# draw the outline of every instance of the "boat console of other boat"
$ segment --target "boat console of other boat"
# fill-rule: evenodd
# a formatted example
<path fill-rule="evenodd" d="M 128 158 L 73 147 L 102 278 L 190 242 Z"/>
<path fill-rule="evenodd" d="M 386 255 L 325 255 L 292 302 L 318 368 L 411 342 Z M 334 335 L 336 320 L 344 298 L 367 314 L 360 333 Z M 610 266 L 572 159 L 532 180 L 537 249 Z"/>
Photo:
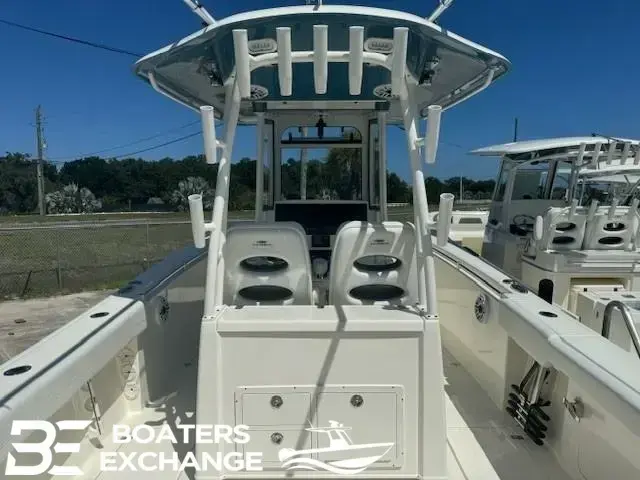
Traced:
<path fill-rule="evenodd" d="M 30 464 L 32 477 L 47 478 L 63 474 L 99 480 L 150 477 L 212 479 L 356 478 L 405 480 L 572 479 L 638 478 L 640 471 L 640 383 L 636 361 L 625 350 L 472 252 L 448 241 L 453 196 L 442 195 L 437 225 L 430 224 L 422 165 L 435 163 L 442 112 L 480 92 L 509 69 L 504 57 L 441 28 L 434 22 L 450 2 L 443 2 L 428 19 L 393 10 L 320 4 L 246 12 L 217 21 L 191 0 L 187 2 L 209 26 L 138 61 L 134 70 L 158 92 L 201 114 L 206 160 L 218 171 L 215 201 L 210 219 L 205 220 L 201 195 L 190 196 L 194 246 L 176 252 L 67 325 L 3 365 L 0 400 L 0 465 L 7 478 L 19 478 Z M 228 221 L 230 164 L 237 125 L 256 124 L 256 221 Z M 413 182 L 413 222 L 387 222 L 386 193 L 386 125 L 403 124 Z M 227 460 L 261 453 L 259 471 Z M 59 422 L 42 433 L 23 428 L 25 420 Z M 213 442 L 183 434 L 214 425 Z M 289 157 L 309 159 L 291 176 Z M 224 124 L 221 140 L 216 134 L 216 122 Z"/>

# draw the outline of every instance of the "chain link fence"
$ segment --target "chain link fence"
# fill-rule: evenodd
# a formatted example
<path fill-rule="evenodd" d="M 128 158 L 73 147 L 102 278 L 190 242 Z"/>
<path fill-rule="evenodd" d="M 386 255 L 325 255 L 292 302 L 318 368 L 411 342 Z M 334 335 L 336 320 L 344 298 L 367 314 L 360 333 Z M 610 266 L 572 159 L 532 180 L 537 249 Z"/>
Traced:
<path fill-rule="evenodd" d="M 172 251 L 192 243 L 192 238 L 190 222 L 185 220 L 173 221 L 134 220 L 93 223 L 83 222 L 32 226 L 0 226 L 0 300 L 5 299 L 46 296 L 107 288 L 117 288 L 163 258 Z"/>

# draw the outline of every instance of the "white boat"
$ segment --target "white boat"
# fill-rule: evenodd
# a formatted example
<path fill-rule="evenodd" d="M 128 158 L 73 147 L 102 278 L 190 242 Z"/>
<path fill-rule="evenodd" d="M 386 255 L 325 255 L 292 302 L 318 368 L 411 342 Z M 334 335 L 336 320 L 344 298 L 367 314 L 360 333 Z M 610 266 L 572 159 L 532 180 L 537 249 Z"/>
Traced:
<path fill-rule="evenodd" d="M 7 478 L 68 476 L 93 479 L 229 479 L 340 478 L 452 480 L 627 479 L 640 478 L 640 382 L 638 358 L 541 292 L 540 296 L 486 260 L 449 241 L 451 196 L 442 196 L 437 226 L 430 223 L 423 171 L 436 161 L 440 120 L 445 111 L 487 88 L 510 68 L 503 57 L 434 23 L 450 2 L 444 2 L 427 18 L 387 9 L 317 4 L 252 11 L 217 20 L 190 0 L 189 5 L 209 26 L 139 60 L 134 71 L 157 91 L 202 115 L 206 160 L 218 171 L 215 202 L 210 219 L 205 220 L 200 195 L 190 196 L 194 247 L 177 251 L 50 336 L 2 365 L 0 396 L 0 470 Z M 353 445 L 393 443 L 393 447 L 358 474 L 285 469 L 279 451 L 320 449 L 322 432 L 308 431 L 308 425 L 326 425 L 330 419 L 352 427 Z M 227 222 L 230 162 L 237 125 L 257 125 L 256 222 Z M 386 222 L 386 126 L 403 124 L 413 179 L 414 223 Z M 288 183 L 282 173 L 290 155 L 326 151 L 328 165 L 341 165 L 340 174 L 321 187 Z M 634 268 L 616 272 L 616 277 L 636 279 Z M 213 126 L 224 124 L 219 138 Z M 322 462 L 344 460 L 330 456 Z"/>
<path fill-rule="evenodd" d="M 489 210 L 477 210 L 473 211 L 461 210 L 453 210 L 451 214 L 449 237 L 452 241 L 457 242 L 462 246 L 470 249 L 477 254 L 481 253 L 486 224 L 488 220 L 489 214 Z M 439 216 L 438 212 L 430 213 L 431 223 L 437 224 Z"/>

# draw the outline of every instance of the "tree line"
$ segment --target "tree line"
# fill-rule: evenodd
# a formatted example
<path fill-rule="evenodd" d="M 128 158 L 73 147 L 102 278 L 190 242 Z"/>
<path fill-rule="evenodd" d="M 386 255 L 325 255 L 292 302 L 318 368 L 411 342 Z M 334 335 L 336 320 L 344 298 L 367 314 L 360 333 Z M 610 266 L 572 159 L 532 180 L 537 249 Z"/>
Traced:
<path fill-rule="evenodd" d="M 43 171 L 48 213 L 64 213 L 98 211 L 163 210 L 185 210 L 188 204 L 186 198 L 191 193 L 204 193 L 206 205 L 213 201 L 218 167 L 206 164 L 203 155 L 185 157 L 179 160 L 165 158 L 158 161 L 147 161 L 140 158 L 130 158 L 117 160 L 98 157 L 88 157 L 65 163 L 59 168 L 45 161 Z M 311 159 L 306 163 L 307 198 L 332 198 L 351 199 L 359 197 L 361 183 L 359 159 L 336 148 L 328 153 L 326 160 Z M 36 169 L 35 161 L 24 153 L 8 153 L 0 158 L 0 214 L 28 214 L 38 211 Z M 230 210 L 252 209 L 255 204 L 255 187 L 256 161 L 246 157 L 231 165 Z M 299 198 L 299 188 L 302 171 L 299 159 L 289 158 L 282 166 L 282 190 L 287 198 Z M 393 172 L 387 172 L 388 203 L 411 203 L 412 192 L 409 184 Z M 426 185 L 429 203 L 437 203 L 441 193 L 448 192 L 458 195 L 461 178 L 455 177 L 443 180 L 428 176 Z M 488 199 L 493 191 L 494 181 L 462 178 L 465 199 Z M 270 173 L 265 170 L 265 179 Z"/>

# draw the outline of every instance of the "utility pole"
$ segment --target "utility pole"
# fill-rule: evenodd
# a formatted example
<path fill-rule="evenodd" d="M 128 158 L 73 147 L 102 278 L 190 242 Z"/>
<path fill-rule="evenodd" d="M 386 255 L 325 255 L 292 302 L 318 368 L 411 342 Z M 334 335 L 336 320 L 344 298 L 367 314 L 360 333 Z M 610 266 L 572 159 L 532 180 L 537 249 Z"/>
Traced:
<path fill-rule="evenodd" d="M 518 120 L 517 116 L 514 120 L 514 133 L 513 142 L 515 142 L 517 141 L 518 129 Z"/>
<path fill-rule="evenodd" d="M 37 179 L 39 212 L 41 216 L 45 216 L 44 188 L 43 173 L 43 154 L 44 146 L 42 130 L 42 114 L 41 107 L 39 104 L 36 110 L 36 126 L 37 148 Z"/>

